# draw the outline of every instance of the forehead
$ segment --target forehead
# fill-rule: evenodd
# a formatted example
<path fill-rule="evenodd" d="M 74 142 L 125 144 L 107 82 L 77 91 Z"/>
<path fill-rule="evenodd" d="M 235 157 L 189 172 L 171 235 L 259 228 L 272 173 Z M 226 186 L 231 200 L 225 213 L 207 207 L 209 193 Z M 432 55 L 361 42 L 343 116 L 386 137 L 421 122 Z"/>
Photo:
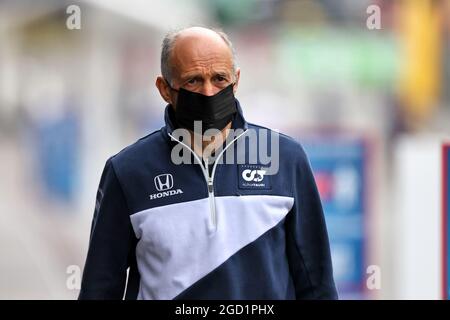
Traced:
<path fill-rule="evenodd" d="M 233 65 L 233 57 L 230 49 L 223 39 L 221 39 L 219 35 L 204 37 L 196 35 L 188 35 L 186 36 L 182 36 L 175 41 L 175 44 L 173 49 L 171 58 L 174 71 L 174 76 L 180 76 L 186 73 L 193 72 L 207 73 L 221 71 L 226 71 L 231 72 Z"/>

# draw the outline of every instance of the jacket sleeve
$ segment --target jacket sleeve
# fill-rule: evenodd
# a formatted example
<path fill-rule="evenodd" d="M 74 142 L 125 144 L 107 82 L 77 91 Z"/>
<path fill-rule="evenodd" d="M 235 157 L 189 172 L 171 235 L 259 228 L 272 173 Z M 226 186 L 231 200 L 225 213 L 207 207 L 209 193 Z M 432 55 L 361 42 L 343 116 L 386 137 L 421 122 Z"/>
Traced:
<path fill-rule="evenodd" d="M 81 289 L 78 299 L 82 300 L 87 299 L 121 299 L 123 298 L 127 275 L 127 271 L 134 248 L 132 246 L 134 235 L 124 194 L 116 175 L 110 158 L 106 163 L 101 178 L 97 194 L 95 210 L 92 221 L 88 252 L 82 278 Z"/>
<path fill-rule="evenodd" d="M 336 299 L 338 298 L 333 276 L 332 266 L 329 243 L 324 216 L 320 199 L 313 175 L 306 154 L 300 146 L 300 153 L 296 156 L 297 160 L 295 166 L 295 179 L 293 187 L 294 199 L 294 205 L 286 220 L 287 244 L 287 253 L 291 272 L 297 299 Z"/>

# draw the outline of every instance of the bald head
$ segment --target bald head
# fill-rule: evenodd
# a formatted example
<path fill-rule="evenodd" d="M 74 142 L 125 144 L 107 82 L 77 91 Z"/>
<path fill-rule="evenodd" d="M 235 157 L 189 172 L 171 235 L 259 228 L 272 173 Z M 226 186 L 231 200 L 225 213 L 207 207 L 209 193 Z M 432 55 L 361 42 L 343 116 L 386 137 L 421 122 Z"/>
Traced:
<path fill-rule="evenodd" d="M 236 94 L 240 76 L 240 70 L 236 67 L 233 48 L 226 34 L 220 31 L 201 27 L 191 27 L 167 34 L 163 41 L 161 56 L 161 71 L 162 75 L 157 77 L 156 85 L 163 99 L 175 108 L 178 95 L 178 90 L 181 88 L 208 96 L 212 96 L 233 83 L 234 83 L 233 90 Z"/>
<path fill-rule="evenodd" d="M 179 64 L 185 62 L 186 58 L 201 58 L 201 56 L 208 58 L 223 56 L 225 58 L 229 59 L 234 73 L 237 67 L 235 60 L 235 56 L 233 47 L 227 35 L 221 31 L 203 27 L 190 27 L 168 33 L 163 40 L 161 55 L 161 72 L 163 77 L 172 84 L 173 78 L 177 76 Z"/>

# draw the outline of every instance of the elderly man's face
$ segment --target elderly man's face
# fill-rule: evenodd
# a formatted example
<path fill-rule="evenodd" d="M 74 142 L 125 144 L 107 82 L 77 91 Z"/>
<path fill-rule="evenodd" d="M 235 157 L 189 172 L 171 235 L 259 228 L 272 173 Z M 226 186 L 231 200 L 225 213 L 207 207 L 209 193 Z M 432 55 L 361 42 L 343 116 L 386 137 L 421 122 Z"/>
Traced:
<path fill-rule="evenodd" d="M 172 87 L 175 89 L 183 88 L 187 90 L 210 96 L 214 95 L 232 83 L 238 83 L 240 72 L 238 69 L 234 74 L 233 65 L 233 58 L 231 50 L 219 35 L 211 31 L 199 30 L 195 29 L 193 30 L 188 30 L 179 35 L 175 43 L 170 60 L 172 64 Z M 170 89 L 165 81 L 161 78 L 157 84 L 163 98 L 176 107 L 177 92 Z M 234 90 L 238 89 L 236 84 Z"/>

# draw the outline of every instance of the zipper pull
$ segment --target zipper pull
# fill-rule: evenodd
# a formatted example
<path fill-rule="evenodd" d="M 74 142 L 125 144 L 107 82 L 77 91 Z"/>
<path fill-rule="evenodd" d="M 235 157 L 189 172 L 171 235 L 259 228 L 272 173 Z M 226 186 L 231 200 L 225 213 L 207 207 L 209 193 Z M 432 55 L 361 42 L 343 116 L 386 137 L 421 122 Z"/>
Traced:
<path fill-rule="evenodd" d="M 209 177 L 208 180 L 208 191 L 209 193 L 213 193 L 213 182 L 211 177 Z"/>
<path fill-rule="evenodd" d="M 208 173 L 207 181 L 208 191 L 209 193 L 213 193 L 213 184 L 212 177 L 209 176 L 209 159 L 207 158 L 204 159 L 205 165 L 205 167 Z"/>

